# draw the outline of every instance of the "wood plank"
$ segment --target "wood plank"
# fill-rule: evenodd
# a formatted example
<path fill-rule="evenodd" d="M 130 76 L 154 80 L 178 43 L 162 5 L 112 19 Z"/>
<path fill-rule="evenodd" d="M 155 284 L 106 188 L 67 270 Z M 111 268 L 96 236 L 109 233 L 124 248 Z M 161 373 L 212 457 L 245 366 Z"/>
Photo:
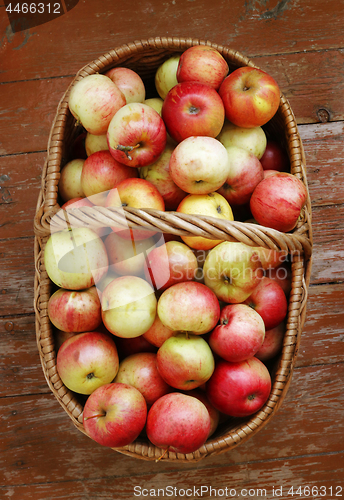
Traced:
<path fill-rule="evenodd" d="M 57 106 L 72 79 L 70 78 L 54 78 L 46 80 L 34 80 L 25 82 L 13 83 L 4 85 L 1 90 L 0 105 L 2 111 L 0 118 L 0 155 L 9 155 L 19 153 L 46 151 L 51 126 L 56 113 Z"/>
<path fill-rule="evenodd" d="M 305 151 L 307 168 L 307 176 L 312 206 L 327 205 L 341 203 L 344 201 L 344 155 L 342 146 L 344 138 L 344 122 L 337 122 L 335 123 L 327 123 L 308 125 L 300 125 L 299 130 Z"/>
<path fill-rule="evenodd" d="M 29 314 L 33 312 L 34 282 L 34 240 L 32 236 L 31 238 L 0 240 L 1 279 L 0 289 L 1 303 L 1 316 L 11 316 L 19 314 Z"/>
<path fill-rule="evenodd" d="M 288 459 L 283 459 L 260 463 L 258 462 L 244 463 L 213 468 L 207 467 L 190 471 L 181 466 L 179 471 L 164 473 L 156 473 L 153 465 L 151 473 L 122 478 L 106 477 L 80 479 L 75 477 L 72 481 L 41 483 L 30 485 L 13 485 L 0 488 L 5 498 L 9 497 L 13 500 L 35 500 L 40 499 L 79 500 L 98 499 L 102 500 L 164 497 L 177 498 L 199 498 L 212 500 L 219 497 L 226 498 L 252 498 L 256 500 L 260 498 L 316 498 L 321 494 L 327 498 L 334 498 L 343 494 L 341 479 L 344 473 L 342 452 L 330 454 L 310 455 Z M 314 496 L 308 496 L 312 491 Z"/>
<path fill-rule="evenodd" d="M 36 211 L 36 206 L 41 184 L 41 174 L 46 156 L 46 152 L 29 154 L 0 157 L 0 239 L 33 236 L 33 221 Z"/>
<path fill-rule="evenodd" d="M 11 396 L 38 393 L 49 393 L 50 391 L 45 379 L 43 373 L 37 348 L 35 332 L 35 315 L 28 316 L 0 318 L 0 357 L 1 375 L 3 383 L 0 389 L 0 397 L 4 397 L 10 394 Z"/>
<path fill-rule="evenodd" d="M 85 478 L 90 479 L 101 477 L 123 477 L 126 482 L 128 477 L 148 474 L 171 473 L 170 480 L 175 482 L 178 476 L 172 473 L 178 470 L 188 470 L 197 469 L 198 474 L 202 468 L 230 466 L 251 462 L 290 460 L 301 455 L 311 455 L 309 461 L 318 463 L 312 455 L 330 453 L 339 453 L 343 447 L 343 441 L 337 437 L 343 435 L 344 425 L 342 408 L 343 402 L 342 380 L 344 375 L 344 363 L 338 364 L 299 368 L 295 370 L 289 391 L 279 411 L 267 425 L 250 440 L 227 453 L 207 458 L 198 464 L 178 464 L 162 461 L 158 463 L 142 461 L 125 456 L 106 448 L 100 446 L 78 431 L 55 399 L 53 395 L 38 395 L 0 398 L 2 425 L 0 465 L 0 484 L 23 485 L 56 481 L 72 481 Z"/>
<path fill-rule="evenodd" d="M 0 31 L 3 35 L 0 40 L 0 48 L 3 54 L 3 61 L 1 77 L 2 82 L 76 74 L 77 70 L 100 55 L 118 46 L 151 36 L 168 36 L 200 38 L 227 45 L 252 57 L 262 55 L 315 51 L 342 47 L 343 18 L 343 5 L 333 0 L 304 0 L 301 6 L 293 1 L 257 0 L 249 0 L 245 2 L 225 2 L 214 0 L 210 10 L 208 0 L 200 0 L 196 3 L 178 1 L 169 3 L 152 0 L 148 3 L 137 4 L 134 0 L 130 0 L 117 7 L 114 12 L 112 0 L 103 0 L 100 6 L 97 0 L 90 0 L 86 3 L 81 2 L 69 12 L 53 21 L 14 35 L 8 28 L 9 22 L 4 12 L 0 22 Z M 92 43 L 88 43 L 91 35 Z"/>
<path fill-rule="evenodd" d="M 315 207 L 312 212 L 312 217 L 313 239 L 314 244 L 313 249 L 313 262 L 311 280 L 312 284 L 319 283 L 326 283 L 343 281 L 344 269 L 344 251 L 342 243 L 344 232 L 344 204 L 336 205 L 320 207 Z"/>
<path fill-rule="evenodd" d="M 344 352 L 342 346 L 344 338 L 344 313 L 343 309 L 344 299 L 344 283 L 339 284 L 323 285 L 314 285 L 309 288 L 307 306 L 307 313 L 306 320 L 302 334 L 301 341 L 296 364 L 298 367 L 310 365 L 333 363 L 343 361 Z"/>

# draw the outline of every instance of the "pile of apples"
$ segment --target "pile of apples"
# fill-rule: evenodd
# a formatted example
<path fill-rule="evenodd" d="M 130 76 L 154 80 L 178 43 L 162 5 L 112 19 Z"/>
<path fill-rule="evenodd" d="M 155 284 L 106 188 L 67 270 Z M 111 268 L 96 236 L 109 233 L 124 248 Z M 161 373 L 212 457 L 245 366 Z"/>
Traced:
<path fill-rule="evenodd" d="M 75 228 L 52 233 L 43 252 L 46 270 L 56 289 L 49 299 L 48 313 L 55 330 L 58 373 L 65 386 L 85 398 L 83 422 L 86 433 L 101 445 L 116 448 L 128 445 L 144 434 L 156 447 L 179 453 L 192 453 L 205 443 L 220 423 L 229 418 L 248 417 L 263 407 L 271 391 L 269 363 L 282 349 L 291 283 L 290 269 L 284 252 L 198 236 L 174 236 L 143 228 L 132 228 L 114 225 L 110 228 Z M 145 85 L 139 74 L 128 68 L 116 67 L 106 73 L 86 76 L 73 86 L 69 96 L 69 109 L 85 130 L 74 143 L 73 157 L 61 170 L 59 193 L 63 210 L 84 206 L 129 207 L 210 216 L 230 221 L 237 217 L 285 232 L 294 229 L 307 198 L 304 184 L 289 172 L 289 158 L 279 143 L 268 138 L 262 127 L 276 114 L 280 101 L 280 91 L 275 80 L 260 69 L 244 67 L 230 72 L 226 60 L 213 47 L 200 45 L 169 58 L 157 70 L 155 76 L 156 95 L 146 99 Z"/>

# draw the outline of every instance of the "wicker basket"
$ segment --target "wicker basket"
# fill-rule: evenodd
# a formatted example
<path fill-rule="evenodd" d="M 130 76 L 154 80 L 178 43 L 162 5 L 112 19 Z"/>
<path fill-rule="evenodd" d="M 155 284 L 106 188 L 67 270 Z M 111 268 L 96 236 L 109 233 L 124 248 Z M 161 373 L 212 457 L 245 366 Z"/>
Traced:
<path fill-rule="evenodd" d="M 239 241 L 252 246 L 261 246 L 271 249 L 287 250 L 292 258 L 292 282 L 283 350 L 272 369 L 272 389 L 268 400 L 259 412 L 245 419 L 233 419 L 219 427 L 215 434 L 196 452 L 186 455 L 169 452 L 161 460 L 185 462 L 197 461 L 205 457 L 227 451 L 246 441 L 256 433 L 269 421 L 279 408 L 288 390 L 296 358 L 306 311 L 307 289 L 310 277 L 312 247 L 310 195 L 296 228 L 290 233 L 284 234 L 272 229 L 253 224 L 223 221 L 209 217 L 189 216 L 173 212 L 160 212 L 152 210 L 124 209 L 127 222 L 123 221 L 123 215 L 115 209 L 99 207 L 74 209 L 68 216 L 74 227 L 85 226 L 97 227 L 123 223 L 133 227 L 145 226 L 166 233 L 206 237 L 231 241 Z M 63 210 L 53 217 L 59 211 L 58 198 L 58 185 L 61 167 L 65 164 L 69 148 L 79 131 L 68 108 L 68 95 L 75 82 L 90 74 L 105 72 L 114 66 L 126 66 L 138 72 L 144 80 L 148 90 L 154 88 L 154 74 L 159 65 L 168 58 L 182 52 L 192 45 L 206 44 L 216 48 L 226 59 L 231 70 L 244 66 L 255 66 L 253 62 L 241 54 L 226 47 L 198 39 L 162 38 L 150 38 L 119 47 L 98 58 L 80 70 L 60 101 L 50 134 L 47 152 L 47 159 L 42 172 L 42 186 L 39 196 L 34 224 L 35 234 L 35 302 L 37 343 L 44 374 L 51 391 L 79 430 L 85 433 L 82 423 L 83 404 L 79 397 L 64 386 L 56 369 L 56 356 L 52 328 L 47 312 L 47 307 L 52 288 L 52 284 L 45 270 L 43 258 L 44 247 L 51 230 L 67 227 Z M 275 116 L 264 128 L 267 135 L 283 143 L 288 153 L 292 172 L 307 186 L 304 152 L 293 113 L 286 98 L 281 94 L 279 109 Z M 146 460 L 156 460 L 164 452 L 141 437 L 131 444 L 115 450 L 130 456 Z"/>

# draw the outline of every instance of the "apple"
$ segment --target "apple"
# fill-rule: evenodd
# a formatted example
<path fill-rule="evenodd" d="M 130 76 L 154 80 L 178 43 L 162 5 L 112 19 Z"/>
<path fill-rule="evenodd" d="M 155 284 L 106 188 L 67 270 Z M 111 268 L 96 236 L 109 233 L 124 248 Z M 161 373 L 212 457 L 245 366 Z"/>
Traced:
<path fill-rule="evenodd" d="M 255 357 L 263 362 L 265 362 L 271 359 L 281 352 L 283 347 L 283 342 L 286 329 L 285 323 L 281 322 L 280 324 L 273 328 L 265 332 L 265 338 L 263 343 L 259 350 L 256 352 Z"/>
<path fill-rule="evenodd" d="M 243 205 L 249 202 L 251 196 L 255 188 L 264 178 L 264 172 L 261 163 L 255 155 L 242 148 L 235 146 L 226 147 L 227 150 L 230 168 L 228 176 L 225 182 L 218 190 L 218 191 L 227 201 L 230 205 Z"/>
<path fill-rule="evenodd" d="M 184 198 L 177 208 L 177 212 L 187 214 L 211 216 L 217 218 L 230 221 L 234 220 L 232 210 L 228 202 L 222 195 L 217 192 L 211 192 L 207 194 L 190 194 Z M 187 245 L 196 250 L 201 250 L 205 251 L 211 249 L 221 242 L 222 240 L 210 239 L 200 236 L 181 236 L 182 239 Z"/>
<path fill-rule="evenodd" d="M 161 117 L 163 101 L 163 99 L 159 97 L 155 97 L 153 98 L 149 98 L 144 100 L 144 104 L 145 104 L 151 107 L 157 111 Z"/>
<path fill-rule="evenodd" d="M 262 127 L 255 127 L 247 129 L 248 128 L 239 127 L 225 119 L 225 122 L 217 138 L 226 148 L 234 146 L 242 148 L 255 155 L 259 159 L 261 159 L 266 149 L 267 141 L 266 135 Z"/>
<path fill-rule="evenodd" d="M 110 152 L 117 161 L 131 167 L 140 167 L 148 165 L 157 160 L 164 150 L 166 145 L 166 130 L 165 125 L 160 115 L 153 108 L 142 103 L 129 103 L 122 108 L 115 114 L 110 123 L 108 128 L 107 135 L 108 144 Z"/>
<path fill-rule="evenodd" d="M 261 163 L 264 170 L 269 170 L 284 171 L 288 172 L 290 167 L 289 158 L 286 152 L 279 143 L 271 139 L 268 139 L 265 151 L 261 159 Z"/>
<path fill-rule="evenodd" d="M 163 292 L 159 299 L 158 304 L 157 312 L 160 319 L 164 325 L 175 331 L 189 332 L 197 335 L 201 335 L 210 331 L 216 326 L 220 316 L 220 306 L 215 294 L 210 288 L 201 283 L 190 281 L 173 285 Z"/>
<path fill-rule="evenodd" d="M 64 203 L 61 207 L 61 209 L 66 210 L 74 208 L 87 207 L 93 207 L 94 205 L 86 198 L 81 197 L 78 197 L 71 199 Z"/>
<path fill-rule="evenodd" d="M 104 290 L 102 294 L 102 319 L 105 326 L 111 333 L 119 337 L 128 338 L 138 337 L 147 331 L 153 323 L 156 315 L 157 302 L 153 289 L 149 283 L 139 277 L 133 276 L 121 276 L 110 283 Z"/>
<path fill-rule="evenodd" d="M 172 153 L 174 150 L 174 146 L 168 142 L 160 157 L 155 162 L 148 166 L 139 168 L 140 177 L 150 182 L 158 189 L 164 200 L 166 210 L 176 210 L 181 200 L 188 194 L 180 188 L 172 179 L 170 172 L 169 164 Z"/>
<path fill-rule="evenodd" d="M 69 162 L 61 169 L 59 182 L 58 187 L 59 194 L 62 200 L 65 202 L 75 198 L 83 197 L 85 196 L 81 186 L 81 176 L 83 165 L 85 160 L 81 159 L 76 159 Z"/>
<path fill-rule="evenodd" d="M 187 395 L 194 397 L 201 401 L 206 407 L 208 411 L 211 423 L 210 432 L 209 430 L 208 439 L 214 433 L 218 426 L 220 419 L 220 412 L 212 405 L 210 403 L 203 389 L 199 388 L 187 391 Z"/>
<path fill-rule="evenodd" d="M 143 82 L 140 76 L 134 71 L 128 68 L 124 67 L 115 67 L 106 72 L 105 76 L 109 77 L 117 86 L 121 91 L 124 95 L 127 103 L 142 103 L 145 99 L 145 87 Z"/>
<path fill-rule="evenodd" d="M 144 333 L 142 337 L 155 346 L 159 348 L 166 340 L 174 335 L 175 331 L 169 328 L 162 323 L 158 315 L 156 315 L 155 319 L 151 327 Z"/>
<path fill-rule="evenodd" d="M 138 176 L 137 171 L 117 161 L 107 150 L 103 150 L 94 153 L 85 160 L 82 170 L 81 177 L 81 186 L 85 196 L 90 197 L 92 196 L 92 202 L 96 205 L 104 206 L 107 195 L 109 190 L 114 188 L 122 181 L 129 178 L 134 178 Z"/>
<path fill-rule="evenodd" d="M 103 291 L 110 282 L 119 277 L 119 275 L 113 270 L 112 265 L 109 265 L 108 272 L 100 279 L 102 280 L 97 281 L 96 286 L 97 291 L 100 299 Z"/>
<path fill-rule="evenodd" d="M 44 252 L 44 262 L 46 271 L 49 277 L 58 287 L 70 290 L 80 290 L 89 288 L 99 281 L 107 273 L 108 267 L 108 256 L 103 241 L 99 238 L 95 232 L 87 228 L 76 228 L 72 230 L 65 230 L 54 233 L 50 236 L 46 244 Z"/>
<path fill-rule="evenodd" d="M 250 208 L 253 216 L 260 225 L 272 228 L 282 232 L 287 232 L 292 230 L 296 225 L 302 209 L 307 201 L 307 187 L 295 176 L 288 173 L 281 172 L 263 180 L 258 184 L 253 193 L 250 200 Z"/>
<path fill-rule="evenodd" d="M 275 281 L 280 285 L 284 292 L 287 298 L 291 292 L 292 284 L 292 275 L 290 266 L 286 261 L 274 268 L 268 268 L 265 272 L 265 276 Z"/>
<path fill-rule="evenodd" d="M 78 333 L 97 329 L 100 325 L 102 321 L 101 316 L 101 306 L 96 287 L 94 286 L 87 289 L 77 291 L 67 290 L 60 288 L 50 296 L 48 303 L 48 311 L 49 319 L 55 327 L 66 332 L 73 332 Z"/>
<path fill-rule="evenodd" d="M 160 98 L 164 100 L 168 92 L 178 83 L 176 75 L 180 57 L 180 55 L 176 55 L 169 58 L 160 65 L 157 70 L 155 74 L 155 86 Z"/>
<path fill-rule="evenodd" d="M 253 357 L 244 361 L 233 363 L 223 360 L 218 361 L 212 376 L 206 385 L 206 394 L 211 404 L 221 412 L 234 417 L 245 417 L 257 412 L 267 402 L 271 389 L 271 378 L 268 370 L 264 364 L 257 358 Z"/>
<path fill-rule="evenodd" d="M 82 394 L 89 395 L 99 387 L 109 383 L 115 378 L 119 367 L 119 362 L 117 350 L 115 343 L 108 335 L 100 332 L 93 331 L 78 334 L 65 341 L 60 348 L 57 354 L 56 367 L 59 375 L 62 381 L 67 388 L 77 393 Z"/>
<path fill-rule="evenodd" d="M 211 424 L 208 411 L 204 404 L 196 398 L 182 393 L 172 392 L 158 399 L 152 406 L 148 412 L 146 426 L 147 438 L 156 446 L 169 451 L 186 454 L 194 452 L 204 444 L 209 434 Z"/>
<path fill-rule="evenodd" d="M 227 76 L 229 69 L 227 62 L 218 50 L 210 46 L 204 45 L 195 45 L 183 52 L 180 58 L 177 70 L 177 79 L 179 83 L 187 81 L 193 81 L 208 85 L 216 90 L 218 90 L 225 77 Z"/>
<path fill-rule="evenodd" d="M 111 383 L 103 386 L 94 391 L 86 401 L 83 413 L 83 425 L 87 435 L 99 444 L 108 447 L 115 448 L 125 446 L 133 442 L 139 435 L 145 426 L 147 415 L 147 406 L 144 398 L 138 390 L 130 385 L 118 383 Z"/>
<path fill-rule="evenodd" d="M 191 136 L 208 136 L 214 138 L 219 134 L 224 123 L 225 115 L 223 102 L 216 90 L 209 86 L 196 82 L 184 82 L 176 85 L 169 91 L 164 101 L 162 108 L 162 116 L 168 132 L 171 137 L 178 143 Z"/>
<path fill-rule="evenodd" d="M 284 291 L 278 283 L 268 277 L 264 276 L 248 298 L 244 302 L 256 311 L 257 311 L 264 321 L 266 331 L 272 329 L 284 320 L 286 316 L 288 308 L 288 303 Z"/>
<path fill-rule="evenodd" d="M 253 247 L 257 255 L 257 257 L 261 263 L 264 270 L 265 271 L 276 268 L 282 263 L 284 262 L 288 255 L 287 251 L 270 249 L 262 247 Z"/>
<path fill-rule="evenodd" d="M 148 258 L 148 252 L 155 250 L 155 241 L 152 237 L 142 240 L 135 241 L 135 239 L 125 239 L 120 236 L 119 233 L 111 232 L 106 238 L 104 242 L 108 255 L 111 269 L 121 276 L 130 275 L 136 276 L 143 275 L 146 261 Z"/>
<path fill-rule="evenodd" d="M 165 341 L 159 349 L 157 353 L 156 361 L 158 372 L 168 385 L 177 389 L 188 390 L 194 389 L 205 383 L 211 376 L 214 370 L 215 363 L 213 355 L 208 343 L 201 336 L 185 333 L 177 333 Z"/>
<path fill-rule="evenodd" d="M 141 335 L 137 337 L 132 338 L 128 338 L 116 337 L 115 341 L 116 345 L 118 351 L 119 359 L 122 360 L 132 355 L 139 353 L 146 353 L 150 352 L 155 353 L 158 351 L 157 347 L 152 344 Z"/>
<path fill-rule="evenodd" d="M 165 207 L 164 200 L 156 187 L 150 182 L 144 179 L 138 178 L 130 178 L 119 183 L 116 188 L 109 191 L 105 204 L 106 207 L 129 207 L 142 209 L 151 208 L 157 210 L 164 211 Z M 156 234 L 156 231 L 149 230 L 144 228 L 124 230 L 121 228 L 114 226 L 112 228 L 114 232 L 120 232 L 120 236 L 124 238 L 138 240 L 149 238 Z"/>
<path fill-rule="evenodd" d="M 277 82 L 270 75 L 259 69 L 247 66 L 236 69 L 224 79 L 219 89 L 219 94 L 223 101 L 225 109 L 226 117 L 229 121 L 240 127 L 250 128 L 264 125 L 274 116 L 278 109 L 280 101 L 280 91 Z"/>
<path fill-rule="evenodd" d="M 211 333 L 208 341 L 212 351 L 223 359 L 232 362 L 239 362 L 251 358 L 259 349 L 262 345 L 265 337 L 265 327 L 263 319 L 255 310 L 244 304 L 232 304 L 224 307 L 221 311 L 219 324 Z"/>
<path fill-rule="evenodd" d="M 153 286 L 158 290 L 162 291 L 177 283 L 187 281 L 193 280 L 198 266 L 197 260 L 191 249 L 183 243 L 175 241 L 170 241 L 162 245 L 158 246 L 151 251 L 147 257 L 144 272 L 147 281 L 151 281 Z"/>
<path fill-rule="evenodd" d="M 98 135 L 94 135 L 87 132 L 86 138 L 85 141 L 85 145 L 87 157 L 99 151 L 108 150 L 107 135 L 108 134 Z"/>
<path fill-rule="evenodd" d="M 204 278 L 204 282 L 215 294 L 219 300 L 228 303 L 240 303 L 249 297 L 260 281 L 263 276 L 263 270 L 260 262 L 254 249 L 240 242 L 230 242 L 224 241 L 209 251 L 203 267 Z"/>
<path fill-rule="evenodd" d="M 264 179 L 268 177 L 276 174 L 280 172 L 277 170 L 264 170 Z"/>
<path fill-rule="evenodd" d="M 78 122 L 80 122 L 85 129 L 92 134 L 97 135 L 102 135 L 106 133 L 110 122 L 112 118 L 118 110 L 126 104 L 125 96 L 117 86 L 111 79 L 104 75 L 98 73 L 86 76 L 74 84 L 70 92 L 68 100 L 68 105 L 71 112 Z"/>
<path fill-rule="evenodd" d="M 134 387 L 141 392 L 145 399 L 148 407 L 152 405 L 159 398 L 172 391 L 172 389 L 162 378 L 157 368 L 157 354 L 150 352 L 141 352 L 127 357 L 120 362 L 119 369 L 114 382 L 122 383 L 130 385 Z"/>
<path fill-rule="evenodd" d="M 216 191 L 225 183 L 230 171 L 227 149 L 217 140 L 211 137 L 201 136 L 193 136 L 184 140 L 178 144 L 172 153 L 169 164 L 170 173 L 173 181 L 184 191 L 191 194 L 207 194 Z"/>

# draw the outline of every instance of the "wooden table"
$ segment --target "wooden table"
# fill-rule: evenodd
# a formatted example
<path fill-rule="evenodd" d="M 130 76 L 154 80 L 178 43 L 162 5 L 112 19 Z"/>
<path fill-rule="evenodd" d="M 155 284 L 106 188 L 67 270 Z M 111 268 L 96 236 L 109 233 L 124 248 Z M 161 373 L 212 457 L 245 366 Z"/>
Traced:
<path fill-rule="evenodd" d="M 227 493 L 223 498 L 231 498 L 236 488 L 236 496 L 256 498 L 317 498 L 316 491 L 326 499 L 344 496 L 343 384 L 344 380 L 344 262 L 343 258 L 344 136 L 344 57 L 343 52 L 344 4 L 342 0 L 212 0 L 154 0 L 146 1 L 82 0 L 70 11 L 50 22 L 13 34 L 3 4 L 0 0 L 0 51 L 1 57 L 0 86 L 0 294 L 0 451 L 0 498 L 13 500 L 149 498 L 169 493 L 167 485 L 179 490 L 168 498 L 180 498 L 185 488 L 189 498 L 216 498 Z M 33 301 L 33 222 L 50 127 L 60 98 L 77 70 L 96 57 L 121 44 L 143 38 L 172 35 L 205 39 L 232 47 L 253 58 L 256 63 L 277 79 L 296 116 L 307 157 L 307 171 L 313 211 L 314 257 L 306 320 L 296 367 L 288 394 L 278 413 L 264 429 L 246 443 L 229 452 L 189 465 L 138 461 L 98 445 L 77 431 L 48 388 L 43 375 L 36 346 Z"/>

